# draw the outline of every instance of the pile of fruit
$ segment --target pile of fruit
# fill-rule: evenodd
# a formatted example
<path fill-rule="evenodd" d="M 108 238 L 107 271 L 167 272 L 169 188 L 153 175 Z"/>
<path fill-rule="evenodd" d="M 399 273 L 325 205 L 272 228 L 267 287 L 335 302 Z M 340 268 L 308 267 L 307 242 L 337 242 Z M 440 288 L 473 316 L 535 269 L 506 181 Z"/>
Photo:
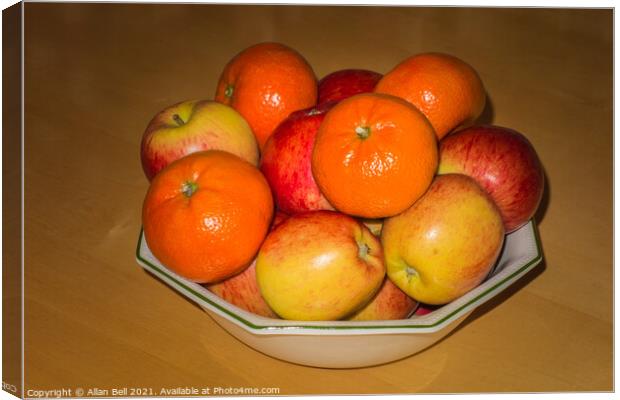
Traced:
<path fill-rule="evenodd" d="M 485 107 L 486 93 L 477 72 L 457 57 L 436 53 L 418 54 L 405 59 L 386 74 L 352 68 L 335 72 L 318 81 L 310 65 L 297 51 L 279 43 L 260 43 L 239 52 L 225 67 L 218 82 L 214 100 L 184 101 L 159 112 L 149 123 L 141 142 L 142 164 L 150 185 L 144 201 L 142 217 L 145 239 L 155 258 L 179 275 L 202 284 L 227 301 L 250 312 L 267 317 L 300 320 L 379 320 L 407 318 L 421 302 L 431 309 L 454 300 L 482 283 L 497 262 L 506 235 L 531 220 L 540 202 L 544 185 L 542 166 L 529 140 L 512 129 L 488 125 L 474 125 Z"/>

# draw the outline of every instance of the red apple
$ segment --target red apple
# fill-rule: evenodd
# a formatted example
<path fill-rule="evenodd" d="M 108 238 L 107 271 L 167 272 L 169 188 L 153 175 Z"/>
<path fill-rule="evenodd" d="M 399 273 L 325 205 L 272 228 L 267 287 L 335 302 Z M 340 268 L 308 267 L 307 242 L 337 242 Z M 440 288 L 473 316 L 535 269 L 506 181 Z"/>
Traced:
<path fill-rule="evenodd" d="M 476 180 L 489 194 L 499 208 L 507 234 L 515 230 L 532 218 L 540 203 L 544 188 L 544 175 L 541 163 L 533 147 L 526 137 L 517 131 L 503 127 L 486 125 L 471 127 L 445 137 L 440 143 L 440 153 L 439 174 L 460 173 L 468 175 Z"/>
<path fill-rule="evenodd" d="M 361 309 L 348 318 L 350 320 L 362 321 L 369 320 L 386 320 L 405 319 L 414 311 L 418 303 L 395 285 L 390 279 L 386 277 L 381 287 L 372 300 Z"/>
<path fill-rule="evenodd" d="M 214 149 L 230 152 L 240 157 L 254 165 L 258 164 L 259 154 L 258 145 L 250 127 L 244 118 L 231 107 L 211 101 L 187 101 L 176 104 L 167 108 L 155 115 L 148 125 L 143 135 L 141 145 L 141 161 L 146 176 L 150 180 L 162 169 L 170 163 L 184 156 L 197 151 Z"/>
<path fill-rule="evenodd" d="M 302 110 L 293 113 L 279 125 L 267 141 L 263 150 L 260 168 L 270 185 L 278 209 L 288 214 L 319 210 L 333 210 L 333 208 L 322 194 L 316 183 L 312 174 L 311 159 L 315 138 L 319 127 L 332 103 L 327 103 L 319 107 Z"/>
<path fill-rule="evenodd" d="M 270 318 L 279 318 L 267 304 L 261 294 L 256 279 L 256 260 L 254 260 L 251 265 L 240 273 L 217 283 L 206 285 L 208 289 L 219 297 L 236 306 L 251 313 Z"/>
<path fill-rule="evenodd" d="M 438 305 L 431 305 L 419 303 L 418 307 L 415 312 L 414 315 L 416 315 L 420 316 L 429 314 L 433 312 L 442 307 L 441 305 L 437 306 Z"/>
<path fill-rule="evenodd" d="M 283 222 L 289 217 L 288 215 L 280 211 L 276 210 L 270 229 L 270 231 L 274 229 Z"/>
<path fill-rule="evenodd" d="M 334 72 L 327 75 L 320 80 L 318 86 L 318 105 L 323 104 L 327 102 L 336 101 L 336 102 L 360 93 L 372 92 L 378 82 L 382 78 L 382 74 L 372 71 L 360 69 L 347 69 Z"/>

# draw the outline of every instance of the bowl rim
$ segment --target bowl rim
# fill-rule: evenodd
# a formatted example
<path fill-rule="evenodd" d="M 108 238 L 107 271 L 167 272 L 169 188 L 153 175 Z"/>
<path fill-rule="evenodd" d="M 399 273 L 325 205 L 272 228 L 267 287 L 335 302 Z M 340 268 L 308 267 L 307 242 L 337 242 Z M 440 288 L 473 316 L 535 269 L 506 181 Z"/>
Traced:
<path fill-rule="evenodd" d="M 144 238 L 143 228 L 140 229 L 136 251 L 136 260 L 144 268 L 153 273 L 174 289 L 208 311 L 213 312 L 249 332 L 260 335 L 271 334 L 327 335 L 369 334 L 420 333 L 432 333 L 441 330 L 499 293 L 534 267 L 543 259 L 541 242 L 534 217 L 514 232 L 529 228 L 535 245 L 533 256 L 519 261 L 520 265 L 507 274 L 506 269 L 494 274 L 494 269 L 484 282 L 459 298 L 437 310 L 455 308 L 439 318 L 433 318 L 433 313 L 413 318 L 384 321 L 303 321 L 276 319 L 259 316 L 242 309 L 220 298 L 198 283 L 190 281 L 177 275 L 153 258 L 159 265 L 147 259 L 148 255 L 142 254 L 142 250 L 148 247 Z"/>

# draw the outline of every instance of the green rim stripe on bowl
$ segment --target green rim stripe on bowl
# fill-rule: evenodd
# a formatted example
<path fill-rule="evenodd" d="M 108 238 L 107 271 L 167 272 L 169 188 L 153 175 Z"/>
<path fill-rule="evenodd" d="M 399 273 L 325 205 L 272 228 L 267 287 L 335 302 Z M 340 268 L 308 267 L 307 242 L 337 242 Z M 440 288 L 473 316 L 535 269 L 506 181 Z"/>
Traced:
<path fill-rule="evenodd" d="M 262 329 L 267 327 L 257 326 L 250 322 L 215 303 L 210 300 L 186 285 L 182 282 L 178 281 L 177 279 L 142 257 L 140 253 L 141 245 L 144 237 L 142 228 L 141 230 L 138 243 L 136 252 L 136 256 L 139 260 L 143 262 L 160 274 L 171 280 L 176 284 L 192 294 L 223 312 L 252 328 L 257 329 Z"/>
<path fill-rule="evenodd" d="M 542 249 L 536 226 L 535 220 L 531 219 L 530 221 L 535 240 L 537 256 L 513 273 L 494 285 L 454 311 L 435 323 L 427 326 L 429 327 L 438 325 L 458 313 L 464 308 L 479 300 L 505 283 L 529 268 L 531 266 L 538 263 L 542 258 Z"/>
<path fill-rule="evenodd" d="M 442 324 L 467 307 L 494 291 L 505 283 L 526 270 L 531 266 L 539 262 L 542 258 L 542 249 L 539 236 L 534 219 L 531 219 L 531 227 L 534 235 L 537 253 L 536 257 L 508 276 L 444 317 L 432 324 L 386 325 L 370 326 L 366 325 L 338 326 L 303 325 L 299 324 L 268 326 L 258 325 L 251 322 L 229 310 L 213 302 L 202 294 L 189 287 L 180 281 L 141 256 L 140 251 L 141 246 L 144 239 L 143 230 L 140 231 L 136 254 L 137 259 L 138 259 L 188 292 L 224 313 L 251 328 L 257 330 L 268 330 L 289 329 L 293 328 L 319 330 L 330 330 L 334 329 L 338 330 L 373 329 L 432 328 Z"/>

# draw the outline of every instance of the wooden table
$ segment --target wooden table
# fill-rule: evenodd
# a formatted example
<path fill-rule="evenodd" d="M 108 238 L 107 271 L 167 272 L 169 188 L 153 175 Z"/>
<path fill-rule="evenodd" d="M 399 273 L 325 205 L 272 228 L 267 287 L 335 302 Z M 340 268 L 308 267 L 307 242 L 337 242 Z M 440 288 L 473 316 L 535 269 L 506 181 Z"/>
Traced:
<path fill-rule="evenodd" d="M 25 261 L 24 338 L 25 390 L 143 387 L 154 389 L 184 387 L 276 387 L 284 395 L 308 394 L 477 392 L 610 391 L 612 387 L 612 10 L 267 6 L 95 4 L 25 4 L 25 10 L 24 227 Z M 482 121 L 515 128 L 527 135 L 537 150 L 546 170 L 547 188 L 538 216 L 545 261 L 516 285 L 474 312 L 455 333 L 422 353 L 391 364 L 355 370 L 329 370 L 299 366 L 273 359 L 245 346 L 220 328 L 199 308 L 141 269 L 134 260 L 142 201 L 148 185 L 140 165 L 139 148 L 142 132 L 153 114 L 182 99 L 212 98 L 222 66 L 236 53 L 256 41 L 283 41 L 303 53 L 319 77 L 337 69 L 356 67 L 386 72 L 406 56 L 425 51 L 449 52 L 476 67 L 491 98 Z M 5 292 L 5 312 L 19 306 L 19 297 Z M 4 169 L 5 182 L 19 182 L 18 169 Z M 19 224 L 19 217 L 5 213 L 5 223 Z M 19 198 L 19 191 L 6 191 L 6 201 Z"/>

